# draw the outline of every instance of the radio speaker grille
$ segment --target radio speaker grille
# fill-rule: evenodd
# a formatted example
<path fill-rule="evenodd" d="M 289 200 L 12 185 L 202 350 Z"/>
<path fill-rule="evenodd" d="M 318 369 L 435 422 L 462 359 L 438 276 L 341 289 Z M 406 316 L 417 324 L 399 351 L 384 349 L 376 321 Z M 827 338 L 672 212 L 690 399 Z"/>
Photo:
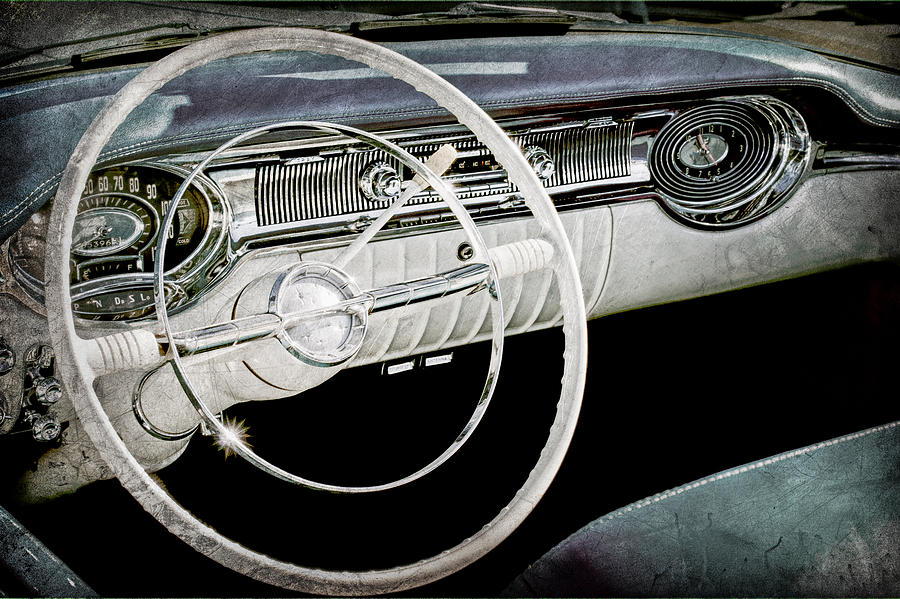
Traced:
<path fill-rule="evenodd" d="M 289 223 L 357 213 L 386 208 L 389 203 L 369 200 L 363 196 L 359 186 L 359 178 L 366 166 L 374 161 L 386 161 L 401 173 L 401 163 L 380 150 L 365 150 L 311 157 L 302 160 L 263 165 L 257 168 L 255 185 L 257 222 L 261 226 Z M 598 126 L 583 126 L 544 132 L 527 133 L 511 136 L 520 146 L 539 145 L 547 151 L 556 163 L 556 173 L 543 184 L 549 189 L 628 176 L 631 172 L 631 158 L 630 154 L 632 122 L 624 122 Z M 456 165 L 468 163 L 469 167 L 457 169 L 452 166 L 447 177 L 461 201 L 515 192 L 515 187 L 508 182 L 503 171 L 498 170 L 488 149 L 473 138 L 450 141 L 461 155 Z M 409 152 L 423 161 L 440 146 L 443 142 L 414 139 L 403 142 Z M 418 205 L 439 202 L 439 197 L 433 192 L 425 191 L 413 197 L 407 204 Z M 483 168 L 472 168 L 472 162 L 483 164 Z"/>

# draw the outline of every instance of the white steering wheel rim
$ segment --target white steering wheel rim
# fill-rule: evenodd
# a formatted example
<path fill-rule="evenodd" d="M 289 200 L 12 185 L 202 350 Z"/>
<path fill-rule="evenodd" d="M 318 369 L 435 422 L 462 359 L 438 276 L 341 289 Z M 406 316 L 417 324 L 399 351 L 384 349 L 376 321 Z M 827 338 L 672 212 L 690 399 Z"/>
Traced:
<path fill-rule="evenodd" d="M 332 594 L 357 595 L 394 592 L 427 584 L 457 571 L 486 554 L 516 529 L 543 495 L 558 470 L 573 434 L 581 404 L 587 364 L 586 318 L 578 270 L 559 218 L 546 192 L 517 147 L 475 103 L 450 84 L 414 61 L 383 47 L 348 36 L 322 31 L 288 28 L 265 28 L 239 31 L 204 40 L 177 51 L 148 67 L 122 88 L 92 122 L 75 149 L 59 184 L 48 228 L 45 295 L 51 339 L 57 352 L 57 366 L 83 427 L 121 484 L 165 527 L 200 552 L 232 570 L 269 584 L 317 595 Z M 545 448 L 522 488 L 489 524 L 456 546 L 436 556 L 411 564 L 387 569 L 360 572 L 330 571 L 305 567 L 275 559 L 242 546 L 204 524 L 176 502 L 142 468 L 116 432 L 92 387 L 93 375 L 76 333 L 69 289 L 69 256 L 73 226 L 80 194 L 101 151 L 124 119 L 153 92 L 186 71 L 222 58 L 259 51 L 311 51 L 342 57 L 384 72 L 424 93 L 466 125 L 506 168 L 510 179 L 526 197 L 526 203 L 557 250 L 556 271 L 564 317 L 563 328 L 566 341 L 561 396 Z"/>

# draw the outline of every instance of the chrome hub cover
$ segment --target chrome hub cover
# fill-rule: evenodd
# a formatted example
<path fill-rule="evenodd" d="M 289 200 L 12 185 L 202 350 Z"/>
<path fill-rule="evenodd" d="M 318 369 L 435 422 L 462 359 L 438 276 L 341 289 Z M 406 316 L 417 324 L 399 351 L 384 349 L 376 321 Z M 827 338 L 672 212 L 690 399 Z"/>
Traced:
<path fill-rule="evenodd" d="M 334 311 L 327 311 L 298 321 L 288 318 L 289 324 L 276 336 L 291 354 L 307 363 L 318 366 L 331 366 L 344 362 L 356 354 L 362 344 L 367 324 L 367 308 L 357 286 L 349 276 L 333 266 L 320 263 L 304 263 L 285 272 L 278 277 L 270 294 L 269 311 L 284 316 L 338 306 Z M 342 306 L 340 304 L 354 299 L 359 301 Z"/>

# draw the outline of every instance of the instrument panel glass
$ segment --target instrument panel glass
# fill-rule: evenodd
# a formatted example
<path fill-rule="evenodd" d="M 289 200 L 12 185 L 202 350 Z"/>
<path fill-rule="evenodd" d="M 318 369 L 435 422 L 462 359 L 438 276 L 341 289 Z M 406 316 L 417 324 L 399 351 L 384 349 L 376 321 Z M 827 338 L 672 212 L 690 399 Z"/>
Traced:
<path fill-rule="evenodd" d="M 118 274 L 143 272 L 153 273 L 160 224 L 181 182 L 179 175 L 158 168 L 136 165 L 124 165 L 94 171 L 87 182 L 80 201 L 73 234 L 72 267 L 71 283 L 76 284 Z M 172 228 L 164 234 L 168 237 L 165 270 L 169 271 L 183 262 L 201 246 L 208 227 L 209 217 L 209 200 L 200 188 L 191 186 L 179 202 Z"/>

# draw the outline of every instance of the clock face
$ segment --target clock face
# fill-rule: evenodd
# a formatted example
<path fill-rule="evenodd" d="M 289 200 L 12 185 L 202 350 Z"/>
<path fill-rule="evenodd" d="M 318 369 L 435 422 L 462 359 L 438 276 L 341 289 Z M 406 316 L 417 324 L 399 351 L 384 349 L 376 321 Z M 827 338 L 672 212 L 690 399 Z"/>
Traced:
<path fill-rule="evenodd" d="M 745 158 L 747 151 L 747 138 L 738 128 L 726 123 L 711 123 L 693 128 L 684 134 L 683 140 L 677 150 L 676 160 L 679 168 L 686 177 L 698 180 L 717 180 L 739 166 Z"/>
<path fill-rule="evenodd" d="M 694 208 L 710 206 L 754 189 L 775 157 L 777 139 L 773 126 L 760 112 L 750 107 L 736 104 L 713 104 L 700 107 L 683 113 L 662 129 L 651 150 L 651 168 L 661 191 L 667 196 Z"/>

